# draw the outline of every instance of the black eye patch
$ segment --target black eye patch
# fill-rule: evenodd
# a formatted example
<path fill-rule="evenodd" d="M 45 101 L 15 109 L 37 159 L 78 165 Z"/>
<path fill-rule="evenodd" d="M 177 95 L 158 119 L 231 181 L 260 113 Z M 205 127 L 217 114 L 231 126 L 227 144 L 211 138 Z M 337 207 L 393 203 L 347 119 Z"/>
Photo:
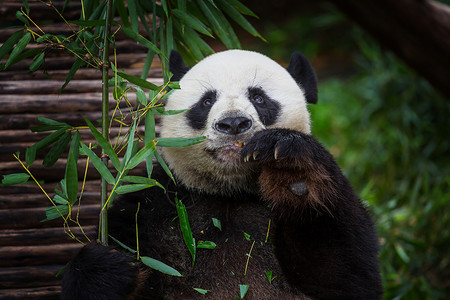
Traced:
<path fill-rule="evenodd" d="M 251 102 L 254 106 L 257 112 L 262 123 L 267 126 L 272 125 L 276 122 L 280 109 L 280 105 L 277 101 L 270 98 L 261 88 L 257 87 L 249 87 L 248 90 L 248 97 Z"/>
<path fill-rule="evenodd" d="M 193 128 L 199 130 L 205 128 L 208 115 L 212 106 L 217 100 L 217 91 L 211 90 L 204 93 L 197 103 L 195 103 L 187 113 L 186 117 L 187 117 L 189 125 Z"/>

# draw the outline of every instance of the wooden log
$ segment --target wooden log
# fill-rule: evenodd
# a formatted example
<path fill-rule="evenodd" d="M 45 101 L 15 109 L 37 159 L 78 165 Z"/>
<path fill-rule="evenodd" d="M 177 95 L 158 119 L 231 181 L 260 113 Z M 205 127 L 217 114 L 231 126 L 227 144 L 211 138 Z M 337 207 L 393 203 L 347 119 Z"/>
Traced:
<path fill-rule="evenodd" d="M 11 246 L 25 246 L 48 245 L 59 244 L 74 243 L 75 241 L 65 232 L 63 226 L 52 228 L 26 229 L 19 230 L 15 229 L 8 229 L 0 230 L 0 247 Z M 91 240 L 95 240 L 97 232 L 97 225 L 87 225 L 82 227 L 85 233 Z M 86 242 L 86 239 L 78 226 L 71 226 L 71 232 L 79 239 Z"/>
<path fill-rule="evenodd" d="M 0 193 L 3 195 L 29 194 L 42 194 L 42 192 L 37 185 L 33 184 L 19 184 L 16 185 L 0 187 Z M 85 191 L 96 192 L 100 192 L 99 181 L 97 180 L 88 180 L 85 184 Z M 55 188 L 61 189 L 59 182 L 49 182 L 41 184 L 46 192 L 53 192 Z M 2 170 L 0 174 L 5 174 Z"/>
<path fill-rule="evenodd" d="M 40 228 L 44 228 L 62 226 L 63 220 L 60 218 L 50 221 L 40 222 L 46 218 L 45 213 L 45 208 L 24 208 L 24 209 L 0 210 L 0 229 L 17 229 Z M 80 205 L 79 221 L 82 226 L 95 225 L 98 221 L 98 215 L 100 211 L 100 206 L 95 204 L 93 205 Z M 75 224 L 71 223 L 71 227 L 75 227 Z M 74 212 L 74 217 L 76 216 Z"/>
<path fill-rule="evenodd" d="M 0 300 L 20 300 L 24 299 L 31 300 L 59 300 L 60 298 L 61 288 L 59 284 L 55 286 L 47 286 L 31 288 L 8 289 L 4 289 L 0 290 Z"/>
<path fill-rule="evenodd" d="M 0 257 L 3 257 L 0 261 L 0 268 L 5 267 L 35 266 L 43 265 L 65 264 L 84 246 L 79 243 L 70 243 L 68 244 L 57 244 L 33 246 L 8 246 L 0 247 Z"/>
<path fill-rule="evenodd" d="M 36 194 L 17 194 L 13 195 L 7 194 L 0 194 L 0 209 L 30 208 L 41 207 L 47 207 L 51 204 L 47 197 L 42 193 Z M 81 199 L 83 204 L 94 204 L 99 202 L 100 197 L 100 193 L 98 192 L 84 191 Z M 52 198 L 54 197 L 55 193 L 52 192 L 47 194 Z M 81 181 L 80 184 L 81 187 Z"/>
<path fill-rule="evenodd" d="M 28 1 L 30 9 L 30 16 L 32 19 L 36 18 L 39 20 L 61 20 L 60 16 L 54 11 L 54 9 L 38 1 Z M 17 11 L 24 7 L 21 1 L 12 1 L 4 0 L 0 8 L 0 14 L 2 17 L 2 21 L 15 21 L 16 19 L 15 15 Z M 68 5 L 63 12 L 62 9 L 65 1 L 52 1 L 53 5 L 61 12 L 66 19 L 78 19 L 80 15 L 81 7 L 81 3 L 77 1 L 70 1 Z"/>
<path fill-rule="evenodd" d="M 46 266 L 21 267 L 0 268 L 0 292 L 2 288 L 3 289 L 28 288 L 35 287 L 51 286 L 58 285 L 61 280 L 55 276 L 65 265 L 50 265 Z"/>

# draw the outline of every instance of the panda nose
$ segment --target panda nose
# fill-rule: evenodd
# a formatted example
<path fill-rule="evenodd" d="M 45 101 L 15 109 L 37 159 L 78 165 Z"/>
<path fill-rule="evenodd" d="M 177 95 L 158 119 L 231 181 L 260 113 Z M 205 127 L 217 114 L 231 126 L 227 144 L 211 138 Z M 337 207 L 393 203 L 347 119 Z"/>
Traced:
<path fill-rule="evenodd" d="M 239 117 L 233 118 L 230 117 L 222 119 L 215 124 L 215 129 L 220 132 L 223 133 L 227 134 L 234 135 L 245 132 L 246 131 L 251 128 L 252 124 L 251 120 L 244 117 Z"/>

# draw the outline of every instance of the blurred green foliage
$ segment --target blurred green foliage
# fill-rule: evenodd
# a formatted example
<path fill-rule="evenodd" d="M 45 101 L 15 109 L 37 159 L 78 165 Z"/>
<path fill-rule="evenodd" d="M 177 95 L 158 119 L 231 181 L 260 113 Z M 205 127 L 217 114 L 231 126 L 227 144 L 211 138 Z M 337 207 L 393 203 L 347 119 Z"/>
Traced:
<path fill-rule="evenodd" d="M 264 14 L 257 12 L 264 23 L 262 34 L 269 41 L 269 45 L 250 45 L 272 57 L 287 59 L 294 50 L 301 50 L 318 66 L 320 83 L 318 104 L 309 106 L 312 116 L 313 133 L 332 153 L 360 196 L 367 204 L 376 221 L 381 246 L 380 259 L 385 291 L 384 299 L 450 299 L 450 181 L 450 101 L 442 96 L 425 80 L 415 73 L 391 53 L 382 48 L 358 27 L 352 24 L 332 6 L 322 2 L 319 10 L 299 10 L 284 18 L 284 22 L 264 21 Z M 330 69 L 338 67 L 338 72 L 327 71 L 328 61 Z"/>

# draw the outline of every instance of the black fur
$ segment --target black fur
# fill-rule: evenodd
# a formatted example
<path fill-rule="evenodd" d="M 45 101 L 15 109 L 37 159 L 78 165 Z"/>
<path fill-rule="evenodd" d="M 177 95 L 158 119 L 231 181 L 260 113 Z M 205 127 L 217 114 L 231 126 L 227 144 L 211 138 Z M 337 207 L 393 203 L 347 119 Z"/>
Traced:
<path fill-rule="evenodd" d="M 275 124 L 279 115 L 280 107 L 279 103 L 275 100 L 271 99 L 264 91 L 262 88 L 256 87 L 250 87 L 248 90 L 248 98 L 253 104 L 257 112 L 262 123 L 267 126 Z M 257 101 L 258 99 L 262 99 L 262 101 Z"/>
<path fill-rule="evenodd" d="M 169 67 L 170 73 L 171 71 L 173 75 L 170 80 L 173 81 L 179 81 L 187 72 L 190 68 L 185 65 L 180 53 L 174 50 L 172 50 L 170 54 L 169 63 Z"/>
<path fill-rule="evenodd" d="M 317 80 L 316 75 L 314 71 L 307 58 L 303 56 L 300 52 L 294 52 L 291 57 L 290 62 L 287 68 L 288 71 L 304 91 L 306 99 L 308 103 L 317 103 L 318 99 Z"/>
<path fill-rule="evenodd" d="M 187 113 L 186 116 L 188 123 L 192 128 L 200 130 L 205 128 L 205 125 L 210 111 L 212 106 L 217 100 L 217 91 L 211 90 L 204 93 L 197 103 L 193 105 Z"/>

